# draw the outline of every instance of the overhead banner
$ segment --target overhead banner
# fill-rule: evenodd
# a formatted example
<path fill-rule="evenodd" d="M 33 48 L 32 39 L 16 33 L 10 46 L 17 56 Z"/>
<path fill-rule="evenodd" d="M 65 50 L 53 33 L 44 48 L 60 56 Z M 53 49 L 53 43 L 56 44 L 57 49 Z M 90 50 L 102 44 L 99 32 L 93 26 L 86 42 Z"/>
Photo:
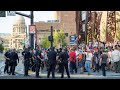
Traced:
<path fill-rule="evenodd" d="M 37 25 L 29 25 L 29 33 L 31 34 L 35 34 L 36 26 Z"/>
<path fill-rule="evenodd" d="M 7 11 L 7 16 L 16 16 L 16 15 L 15 11 Z"/>

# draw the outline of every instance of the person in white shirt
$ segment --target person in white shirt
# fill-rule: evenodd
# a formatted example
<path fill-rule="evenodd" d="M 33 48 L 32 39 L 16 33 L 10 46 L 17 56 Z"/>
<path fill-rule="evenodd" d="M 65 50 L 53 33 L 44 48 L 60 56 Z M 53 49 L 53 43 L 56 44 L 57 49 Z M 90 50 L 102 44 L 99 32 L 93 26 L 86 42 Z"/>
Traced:
<path fill-rule="evenodd" d="M 85 68 L 87 71 L 89 76 L 91 73 L 91 67 L 92 65 L 91 64 L 93 55 L 92 54 L 91 50 L 89 50 L 91 49 L 87 50 L 86 57 Z"/>
<path fill-rule="evenodd" d="M 118 49 L 117 45 L 115 45 L 115 49 L 116 50 L 112 51 L 111 56 L 111 61 L 115 63 L 114 64 L 115 72 L 118 73 L 119 72 L 119 68 L 120 56 L 120 51 Z"/>

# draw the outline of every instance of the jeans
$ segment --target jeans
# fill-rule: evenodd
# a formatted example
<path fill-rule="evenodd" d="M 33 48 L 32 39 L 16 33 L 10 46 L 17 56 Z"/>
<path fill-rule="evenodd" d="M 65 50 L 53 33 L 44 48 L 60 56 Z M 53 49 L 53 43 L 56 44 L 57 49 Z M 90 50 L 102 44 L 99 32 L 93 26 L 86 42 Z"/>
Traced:
<path fill-rule="evenodd" d="M 73 71 L 74 69 L 76 74 L 77 73 L 76 62 L 74 62 L 70 61 L 70 73 L 73 74 L 75 72 Z"/>
<path fill-rule="evenodd" d="M 114 62 L 115 72 L 120 72 L 120 61 L 116 62 Z"/>
<path fill-rule="evenodd" d="M 106 73 L 105 66 L 106 68 L 106 63 L 102 63 L 101 66 L 102 72 L 104 77 L 105 75 L 106 77 Z"/>
<path fill-rule="evenodd" d="M 89 75 L 91 71 L 91 62 L 90 61 L 86 61 L 85 64 L 85 68 L 87 71 Z"/>

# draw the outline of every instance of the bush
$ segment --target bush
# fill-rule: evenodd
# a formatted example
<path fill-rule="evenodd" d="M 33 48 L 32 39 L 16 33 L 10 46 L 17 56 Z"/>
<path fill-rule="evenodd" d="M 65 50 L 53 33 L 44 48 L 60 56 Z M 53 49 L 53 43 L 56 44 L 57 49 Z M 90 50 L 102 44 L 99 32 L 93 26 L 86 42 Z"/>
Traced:
<path fill-rule="evenodd" d="M 0 44 L 0 52 L 3 52 L 4 48 L 2 44 Z"/>

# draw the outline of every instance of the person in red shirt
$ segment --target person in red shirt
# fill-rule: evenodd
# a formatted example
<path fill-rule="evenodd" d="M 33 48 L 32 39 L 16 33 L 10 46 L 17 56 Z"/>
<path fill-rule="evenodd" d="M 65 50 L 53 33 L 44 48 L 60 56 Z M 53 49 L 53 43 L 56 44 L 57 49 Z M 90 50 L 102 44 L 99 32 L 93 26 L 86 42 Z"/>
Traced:
<path fill-rule="evenodd" d="M 70 73 L 73 74 L 75 72 L 73 71 L 74 69 L 76 74 L 77 73 L 76 62 L 76 56 L 75 49 L 73 47 L 69 53 L 69 57 L 70 65 Z"/>

